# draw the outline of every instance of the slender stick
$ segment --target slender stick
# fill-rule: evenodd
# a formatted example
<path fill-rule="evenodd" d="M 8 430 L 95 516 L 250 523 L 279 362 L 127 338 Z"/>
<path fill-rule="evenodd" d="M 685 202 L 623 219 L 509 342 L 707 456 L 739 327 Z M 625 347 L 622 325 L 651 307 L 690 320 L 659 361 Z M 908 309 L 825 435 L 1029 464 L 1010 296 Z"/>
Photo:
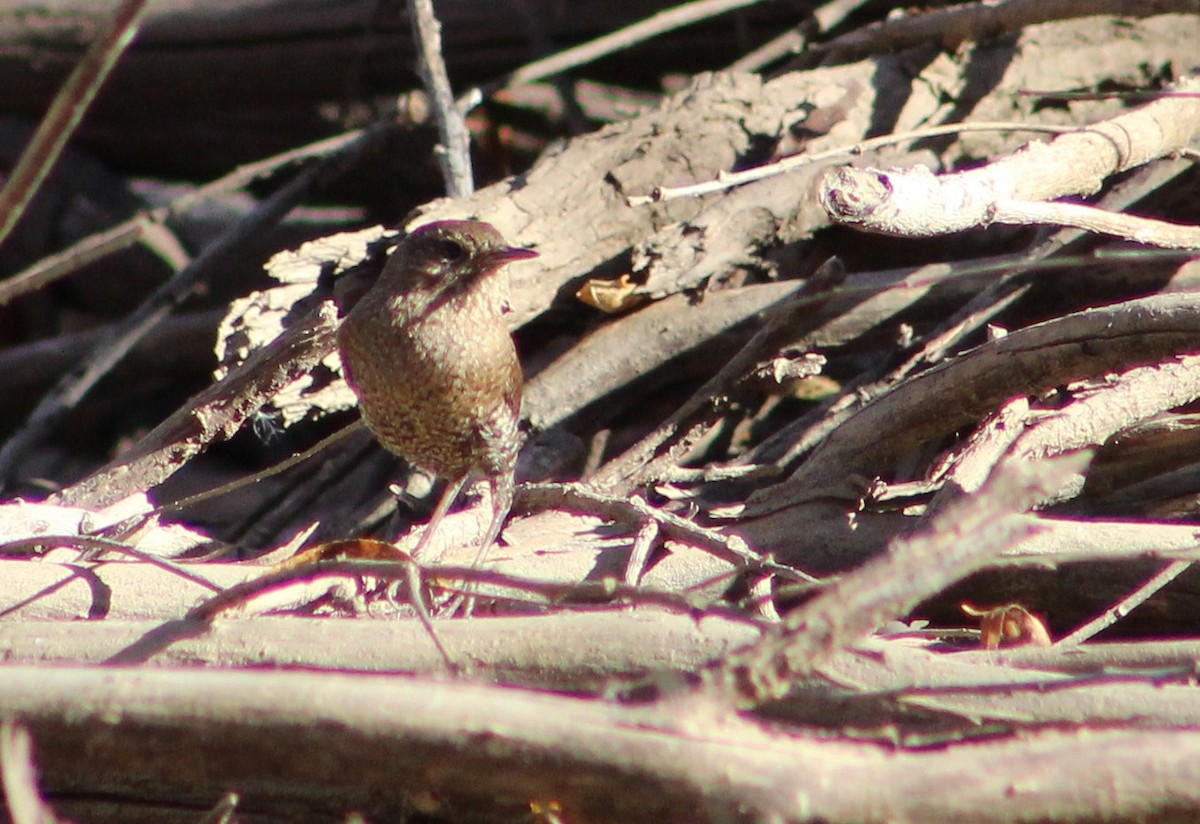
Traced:
<path fill-rule="evenodd" d="M 21 272 L 0 283 L 0 306 L 77 271 L 89 263 L 129 247 L 145 239 L 155 225 L 160 225 L 204 205 L 220 194 L 238 190 L 291 164 L 336 153 L 360 137 L 364 130 L 355 130 L 241 166 L 224 176 L 177 198 L 164 206 L 142 211 L 125 221 L 101 232 L 86 237 L 60 252 L 44 258 Z"/>
<path fill-rule="evenodd" d="M 469 148 L 469 136 L 462 111 L 456 106 L 441 49 L 440 24 L 435 15 L 432 0 L 408 0 L 408 10 L 417 51 L 419 72 L 433 103 L 441 142 L 437 153 L 448 195 L 452 197 L 461 197 L 471 194 L 474 190 Z"/>
<path fill-rule="evenodd" d="M 1100 633 L 1134 610 L 1192 566 L 1193 561 L 1178 560 L 1171 563 L 1133 592 L 1092 620 L 1055 643 L 1055 647 L 1070 647 L 1078 645 Z"/>
<path fill-rule="evenodd" d="M 585 43 L 527 64 L 511 73 L 480 87 L 473 88 L 459 99 L 459 108 L 468 110 L 490 95 L 501 89 L 524 85 L 559 74 L 646 41 L 665 32 L 680 28 L 744 7 L 756 4 L 762 0 L 697 0 L 660 12 L 638 22 Z"/>
<path fill-rule="evenodd" d="M 29 142 L 0 193 L 0 244 L 7 238 L 58 158 L 119 57 L 133 40 L 147 0 L 124 0 L 109 19 L 57 95 Z"/>
<path fill-rule="evenodd" d="M 658 187 L 648 195 L 631 195 L 626 198 L 627 205 L 635 207 L 682 197 L 693 197 L 727 190 L 748 183 L 789 172 L 796 168 L 845 156 L 856 155 L 878 148 L 938 136 L 971 132 L 1002 131 L 1024 131 L 1060 134 L 1075 131 L 1074 127 L 1022 123 L 1017 121 L 989 121 L 983 122 L 942 124 L 863 140 L 851 146 L 839 147 L 820 152 L 795 154 L 767 164 L 732 173 L 720 172 L 716 179 L 678 187 Z"/>

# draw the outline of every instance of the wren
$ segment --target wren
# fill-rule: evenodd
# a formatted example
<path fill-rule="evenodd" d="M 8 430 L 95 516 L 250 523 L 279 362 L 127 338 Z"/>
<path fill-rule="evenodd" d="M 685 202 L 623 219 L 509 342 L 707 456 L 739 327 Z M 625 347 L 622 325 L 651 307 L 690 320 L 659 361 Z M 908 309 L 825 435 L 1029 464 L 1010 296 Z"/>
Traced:
<path fill-rule="evenodd" d="M 498 271 L 508 263 L 538 256 L 533 250 L 509 246 L 493 226 L 485 222 L 448 220 L 422 226 L 406 237 L 386 263 L 380 277 L 344 318 L 337 336 L 346 379 L 358 397 L 363 421 L 384 448 L 448 481 L 414 554 L 419 554 L 468 481 L 485 479 L 491 490 L 492 517 L 474 563 L 479 564 L 496 539 L 512 504 L 516 459 L 521 443 L 519 423 L 523 376 L 515 346 L 503 318 L 506 290 Z"/>

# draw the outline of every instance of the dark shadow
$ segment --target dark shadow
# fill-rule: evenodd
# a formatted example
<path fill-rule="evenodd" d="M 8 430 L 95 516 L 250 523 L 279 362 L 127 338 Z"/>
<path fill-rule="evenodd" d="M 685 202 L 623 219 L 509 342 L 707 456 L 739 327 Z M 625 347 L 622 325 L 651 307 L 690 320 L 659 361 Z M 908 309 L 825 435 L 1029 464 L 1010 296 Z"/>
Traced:
<path fill-rule="evenodd" d="M 199 637 L 209 630 L 208 622 L 183 619 L 178 619 L 165 622 L 151 630 L 124 649 L 114 654 L 102 663 L 112 665 L 130 665 L 143 664 L 178 641 Z"/>
<path fill-rule="evenodd" d="M 954 123 L 967 119 L 983 99 L 996 90 L 1017 55 L 1020 33 L 1014 33 L 972 48 L 960 75 L 966 78 L 966 84 L 960 94 L 953 101 L 953 105 L 941 122 Z M 927 139 L 913 144 L 912 150 L 926 149 L 940 155 L 960 138 L 954 134 Z"/>
<path fill-rule="evenodd" d="M 0 619 L 5 618 L 44 597 L 51 595 L 76 580 L 81 581 L 90 589 L 92 600 L 85 619 L 92 620 L 106 618 L 111 607 L 112 590 L 94 572 L 92 568 L 77 566 L 70 564 L 60 564 L 59 566 L 70 573 L 63 578 L 28 597 L 0 611 Z"/>

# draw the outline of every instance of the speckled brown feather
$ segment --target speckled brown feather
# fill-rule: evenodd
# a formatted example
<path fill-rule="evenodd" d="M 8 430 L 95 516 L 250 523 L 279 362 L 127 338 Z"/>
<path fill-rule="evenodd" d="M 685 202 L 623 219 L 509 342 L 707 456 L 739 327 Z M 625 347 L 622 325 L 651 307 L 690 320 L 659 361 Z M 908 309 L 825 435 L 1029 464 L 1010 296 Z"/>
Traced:
<path fill-rule="evenodd" d="M 475 476 L 490 480 L 495 504 L 506 511 L 511 501 L 513 472 L 520 443 L 518 424 L 523 379 L 519 359 L 502 317 L 505 289 L 498 270 L 508 262 L 536 256 L 531 250 L 511 248 L 492 225 L 473 221 L 444 221 L 421 227 L 404 240 L 374 285 L 349 312 L 339 331 L 339 343 L 346 377 L 358 396 L 364 421 L 383 447 L 453 482 Z"/>

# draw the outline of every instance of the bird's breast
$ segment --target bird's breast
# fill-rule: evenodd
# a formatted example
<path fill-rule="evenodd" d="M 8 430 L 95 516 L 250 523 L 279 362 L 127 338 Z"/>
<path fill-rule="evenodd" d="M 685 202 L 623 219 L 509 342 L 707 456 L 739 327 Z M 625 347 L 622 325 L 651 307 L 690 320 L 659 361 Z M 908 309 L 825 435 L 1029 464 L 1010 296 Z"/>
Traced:
<path fill-rule="evenodd" d="M 400 317 L 384 302 L 366 303 L 366 297 L 346 318 L 338 335 L 348 380 L 358 395 L 364 421 L 384 446 L 410 460 L 449 478 L 496 462 L 495 450 L 503 447 L 485 432 L 497 430 L 497 420 L 504 431 L 515 430 L 520 404 L 521 370 L 513 342 L 498 313 L 466 301 L 447 305 L 412 320 Z"/>

